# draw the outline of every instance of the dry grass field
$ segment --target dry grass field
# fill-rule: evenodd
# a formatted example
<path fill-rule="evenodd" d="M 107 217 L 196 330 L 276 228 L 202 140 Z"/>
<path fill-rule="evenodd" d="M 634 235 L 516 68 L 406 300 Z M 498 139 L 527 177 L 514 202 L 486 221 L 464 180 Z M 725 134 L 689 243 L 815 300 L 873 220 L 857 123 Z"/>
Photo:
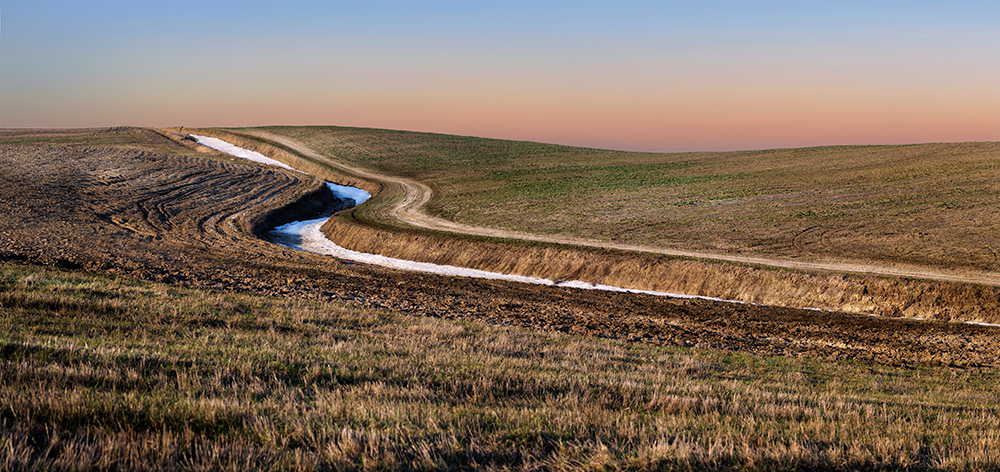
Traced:
<path fill-rule="evenodd" d="M 389 174 L 409 177 L 430 185 L 435 192 L 427 211 L 458 222 L 543 234 L 555 234 L 673 248 L 823 261 L 830 260 L 893 262 L 940 268 L 994 271 L 1000 268 L 995 251 L 1000 250 L 1000 220 L 994 206 L 1000 195 L 1000 143 L 925 144 L 893 146 L 850 146 L 715 153 L 640 153 L 577 148 L 547 144 L 374 129 L 323 127 L 269 127 L 264 130 L 293 138 L 338 159 Z"/>
<path fill-rule="evenodd" d="M 920 365 L 899 367 L 649 345 L 356 308 L 340 303 L 190 289 L 162 284 L 6 263 L 0 271 L 0 469 L 71 470 L 432 470 L 994 470 L 1000 466 L 1000 383 L 995 369 L 966 370 Z"/>

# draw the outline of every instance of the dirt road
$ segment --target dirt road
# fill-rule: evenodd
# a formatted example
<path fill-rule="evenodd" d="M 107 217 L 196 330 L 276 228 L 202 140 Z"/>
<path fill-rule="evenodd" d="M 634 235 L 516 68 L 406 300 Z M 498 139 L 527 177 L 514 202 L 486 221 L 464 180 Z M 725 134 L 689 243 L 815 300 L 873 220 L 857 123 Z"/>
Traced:
<path fill-rule="evenodd" d="M 629 251 L 730 262 L 790 269 L 813 271 L 817 270 L 850 273 L 893 276 L 937 281 L 956 282 L 1000 286 L 1000 274 L 983 272 L 955 272 L 907 265 L 876 264 L 841 261 L 818 262 L 762 257 L 755 257 L 721 253 L 668 249 L 652 246 L 624 244 L 595 240 L 541 235 L 468 225 L 446 220 L 427 214 L 423 209 L 433 196 L 432 188 L 422 183 L 404 178 L 386 175 L 353 166 L 322 154 L 294 139 L 262 130 L 241 130 L 240 132 L 278 144 L 305 156 L 362 178 L 401 188 L 404 196 L 394 203 L 387 213 L 392 218 L 406 225 L 425 229 L 470 235 Z"/>

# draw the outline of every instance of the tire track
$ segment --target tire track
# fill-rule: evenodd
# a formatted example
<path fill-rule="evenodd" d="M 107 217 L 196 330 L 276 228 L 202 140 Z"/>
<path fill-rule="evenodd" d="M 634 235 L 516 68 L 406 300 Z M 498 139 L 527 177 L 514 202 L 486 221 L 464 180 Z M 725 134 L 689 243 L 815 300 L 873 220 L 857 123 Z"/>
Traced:
<path fill-rule="evenodd" d="M 294 188 L 307 185 L 309 181 L 286 173 L 265 168 L 191 156 L 172 156 L 164 163 L 163 157 L 139 152 L 136 158 L 159 164 L 145 170 L 120 173 L 104 170 L 94 173 L 112 197 L 102 198 L 107 202 L 96 212 L 118 227 L 147 238 L 164 238 L 204 247 L 241 247 L 247 239 L 235 222 L 279 196 L 297 193 Z M 109 150 L 100 148 L 88 148 L 81 151 L 85 154 L 106 154 Z M 191 206 L 191 201 L 205 202 L 204 206 Z"/>

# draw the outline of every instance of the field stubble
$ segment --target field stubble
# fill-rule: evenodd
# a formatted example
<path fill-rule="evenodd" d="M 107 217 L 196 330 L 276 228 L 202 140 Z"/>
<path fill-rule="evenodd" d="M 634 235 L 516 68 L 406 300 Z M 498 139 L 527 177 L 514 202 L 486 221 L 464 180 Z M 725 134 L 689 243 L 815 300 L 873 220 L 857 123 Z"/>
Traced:
<path fill-rule="evenodd" d="M 832 470 L 855 469 L 920 470 L 985 470 L 1000 466 L 996 369 L 966 371 L 930 366 L 892 367 L 648 345 L 355 308 L 337 303 L 190 289 L 133 280 L 0 263 L 0 468 L 159 470 L 163 469 L 370 470 L 398 469 L 599 470 Z"/>
<path fill-rule="evenodd" d="M 256 238 L 261 228 L 323 207 L 319 181 L 300 174 L 263 168 L 200 149 L 178 135 L 126 128 L 40 132 L 3 130 L 0 139 L 0 260 L 0 268 L 0 469 L 303 469 L 466 468 L 519 470 L 622 469 L 919 469 L 988 470 L 1000 467 L 996 405 L 1000 351 L 996 328 L 950 323 L 891 320 L 841 314 L 440 277 L 380 269 L 292 251 Z"/>

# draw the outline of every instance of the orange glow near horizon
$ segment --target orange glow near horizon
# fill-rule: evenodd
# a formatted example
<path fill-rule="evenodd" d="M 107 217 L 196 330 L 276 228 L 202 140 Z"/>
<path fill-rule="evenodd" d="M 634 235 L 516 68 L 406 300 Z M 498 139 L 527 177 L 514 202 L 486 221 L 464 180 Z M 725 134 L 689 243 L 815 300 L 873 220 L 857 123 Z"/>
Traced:
<path fill-rule="evenodd" d="M 289 115 L 281 124 L 330 124 L 412 130 L 602 147 L 657 151 L 716 150 L 844 144 L 895 144 L 937 141 L 987 141 L 999 139 L 1000 119 L 993 105 L 999 99 L 972 95 L 932 101 L 906 97 L 833 97 L 817 99 L 799 94 L 745 95 L 715 93 L 709 97 L 699 96 L 669 100 L 637 96 L 582 100 L 530 95 L 495 96 L 470 102 L 439 97 L 424 99 L 387 96 L 382 99 L 320 107 L 307 114 Z M 258 111 L 260 115 L 277 116 L 278 112 Z"/>
<path fill-rule="evenodd" d="M 91 101 L 59 97 L 64 106 L 57 126 L 186 126 L 329 125 L 386 128 L 558 143 L 583 146 L 652 151 L 725 150 L 846 144 L 896 144 L 941 141 L 1000 141 L 999 94 L 968 93 L 944 97 L 916 91 L 903 94 L 845 91 L 837 94 L 814 91 L 781 91 L 705 90 L 679 97 L 655 95 L 648 91 L 599 95 L 521 91 L 449 93 L 392 93 L 322 97 L 307 89 L 299 92 L 247 100 L 238 95 L 212 94 L 197 90 L 179 92 L 194 99 L 180 102 L 170 97 L 137 98 L 115 108 L 114 114 L 106 118 L 92 112 L 101 96 L 91 97 Z M 47 126 L 40 113 L 35 121 L 28 110 L 25 126 Z"/>
<path fill-rule="evenodd" d="M 712 4 L 660 5 L 655 2 L 581 6 L 576 3 L 489 5 L 477 2 L 422 5 L 391 1 L 392 7 L 361 2 L 244 1 L 238 10 L 227 9 L 220 3 L 179 0 L 179 4 L 93 0 L 88 2 L 9 0 L 4 3 L 0 127 L 340 125 L 410 130 L 645 151 L 724 150 L 845 144 L 884 144 L 944 141 L 1000 141 L 1000 61 L 995 53 L 1000 33 L 981 6 L 908 5 L 905 10 L 871 5 L 755 5 L 723 0 Z"/>

